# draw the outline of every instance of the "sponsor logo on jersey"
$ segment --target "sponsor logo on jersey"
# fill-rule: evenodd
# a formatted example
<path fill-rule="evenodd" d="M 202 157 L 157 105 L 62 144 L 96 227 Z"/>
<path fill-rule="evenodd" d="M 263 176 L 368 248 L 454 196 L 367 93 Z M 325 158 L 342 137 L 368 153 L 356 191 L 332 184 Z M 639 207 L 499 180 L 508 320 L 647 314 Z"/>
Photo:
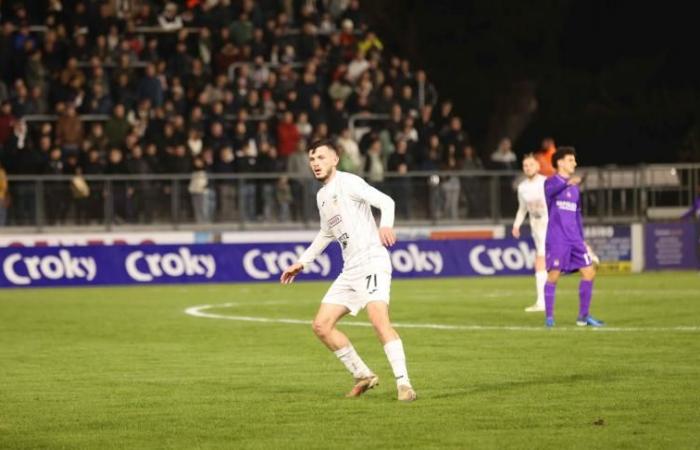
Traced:
<path fill-rule="evenodd" d="M 329 228 L 332 228 L 342 222 L 342 219 L 340 215 L 335 215 L 328 220 L 328 224 Z"/>
<path fill-rule="evenodd" d="M 259 249 L 253 249 L 246 252 L 243 257 L 243 267 L 246 273 L 251 277 L 257 280 L 266 280 L 280 275 L 286 268 L 295 263 L 304 252 L 306 247 L 298 245 L 294 247 L 294 251 L 266 251 L 264 252 Z M 312 264 L 305 265 L 304 269 L 304 273 L 314 273 L 326 276 L 331 272 L 331 258 L 326 254 L 320 254 Z"/>
<path fill-rule="evenodd" d="M 417 272 L 430 272 L 434 274 L 438 274 L 442 272 L 443 268 L 443 259 L 440 251 L 423 251 L 419 249 L 418 245 L 414 244 L 408 244 L 405 250 L 401 249 L 395 250 L 391 252 L 391 260 L 393 268 L 397 271 L 402 273 Z"/>
<path fill-rule="evenodd" d="M 520 242 L 517 247 L 513 246 L 502 248 L 488 248 L 484 245 L 477 245 L 469 252 L 469 262 L 476 273 L 483 275 L 493 275 L 499 272 L 510 270 L 515 271 L 521 270 L 526 268 L 531 270 L 534 266 L 535 254 L 535 250 L 530 248 L 526 242 Z"/>
<path fill-rule="evenodd" d="M 43 279 L 53 280 L 68 279 L 83 279 L 90 282 L 96 277 L 97 267 L 94 257 L 73 257 L 68 249 L 60 249 L 55 255 L 35 256 L 23 256 L 19 253 L 12 253 L 5 258 L 2 266 L 4 275 L 9 282 L 15 285 L 28 285 Z"/>
<path fill-rule="evenodd" d="M 182 247 L 176 252 L 162 253 L 158 252 L 146 253 L 140 250 L 130 253 L 125 260 L 125 268 L 129 276 L 134 280 L 140 282 L 150 282 L 157 278 L 167 277 L 176 278 L 184 276 L 190 277 L 197 276 L 203 276 L 209 279 L 216 274 L 216 261 L 212 255 L 202 254 L 192 254 L 188 248 Z"/>
<path fill-rule="evenodd" d="M 577 210 L 577 204 L 576 202 L 561 200 L 557 200 L 556 203 L 557 207 L 561 210 L 576 212 Z"/>

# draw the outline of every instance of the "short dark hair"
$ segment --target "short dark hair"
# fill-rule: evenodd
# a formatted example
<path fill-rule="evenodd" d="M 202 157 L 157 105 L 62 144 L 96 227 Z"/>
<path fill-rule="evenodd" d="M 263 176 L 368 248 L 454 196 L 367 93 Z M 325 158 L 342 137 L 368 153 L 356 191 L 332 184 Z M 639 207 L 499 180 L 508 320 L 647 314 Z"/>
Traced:
<path fill-rule="evenodd" d="M 556 170 L 558 167 L 558 161 L 564 158 L 569 155 L 576 156 L 576 150 L 572 147 L 558 147 L 554 154 L 552 156 L 552 165 Z"/>
<path fill-rule="evenodd" d="M 332 139 L 322 139 L 314 142 L 310 145 L 307 152 L 310 153 L 315 152 L 319 147 L 325 146 L 331 149 L 337 154 L 339 154 L 339 150 L 334 140 Z"/>

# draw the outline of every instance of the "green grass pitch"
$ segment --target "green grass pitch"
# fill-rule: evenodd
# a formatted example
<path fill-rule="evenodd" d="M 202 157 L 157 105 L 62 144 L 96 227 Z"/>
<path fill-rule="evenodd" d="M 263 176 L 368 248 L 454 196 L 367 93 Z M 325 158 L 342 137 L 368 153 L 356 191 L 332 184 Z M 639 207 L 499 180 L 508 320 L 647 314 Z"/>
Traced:
<path fill-rule="evenodd" d="M 392 318 L 396 323 L 465 325 L 464 329 L 398 328 L 406 349 L 410 374 L 420 399 L 410 405 L 396 402 L 391 370 L 371 328 L 341 325 L 369 366 L 380 375 L 380 386 L 358 399 L 343 398 L 352 381 L 339 361 L 318 342 L 307 325 L 191 317 L 183 312 L 193 305 L 235 303 L 205 310 L 212 315 L 311 320 L 329 283 L 156 286 L 152 287 L 0 290 L 0 448 L 495 448 L 700 448 L 700 274 L 687 272 L 600 276 L 595 285 L 592 312 L 614 329 L 606 331 L 575 328 L 578 277 L 564 278 L 559 286 L 556 315 L 557 329 L 543 330 L 541 315 L 522 312 L 533 300 L 533 277 L 394 281 L 392 288 Z M 364 313 L 347 321 L 367 321 Z"/>

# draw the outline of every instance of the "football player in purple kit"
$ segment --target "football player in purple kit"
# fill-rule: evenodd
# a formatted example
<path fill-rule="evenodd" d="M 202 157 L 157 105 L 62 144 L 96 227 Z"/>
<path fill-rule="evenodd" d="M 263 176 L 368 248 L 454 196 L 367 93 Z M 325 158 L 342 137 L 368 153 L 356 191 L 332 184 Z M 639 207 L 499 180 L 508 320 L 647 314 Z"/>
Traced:
<path fill-rule="evenodd" d="M 584 241 L 581 207 L 580 189 L 581 177 L 574 175 L 577 164 L 575 150 L 570 147 L 563 147 L 556 150 L 552 158 L 552 163 L 557 173 L 545 181 L 545 193 L 549 218 L 546 236 L 545 253 L 546 267 L 548 275 L 544 290 L 545 298 L 546 327 L 554 327 L 554 309 L 556 284 L 561 274 L 579 271 L 581 275 L 579 290 L 579 312 L 576 324 L 580 326 L 601 327 L 604 323 L 593 318 L 589 312 L 595 275 L 596 271 Z"/>

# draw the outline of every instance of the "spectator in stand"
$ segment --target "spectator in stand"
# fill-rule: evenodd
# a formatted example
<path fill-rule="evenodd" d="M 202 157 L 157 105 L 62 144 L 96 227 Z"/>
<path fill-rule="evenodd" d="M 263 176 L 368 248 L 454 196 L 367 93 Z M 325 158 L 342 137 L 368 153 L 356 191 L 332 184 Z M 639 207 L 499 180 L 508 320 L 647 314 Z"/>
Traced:
<path fill-rule="evenodd" d="M 78 216 L 79 223 L 89 223 L 92 219 L 96 219 L 98 223 L 101 222 L 104 208 L 103 197 L 103 182 L 97 181 L 87 180 L 89 191 L 89 196 L 86 200 L 85 210 L 84 212 L 85 216 Z M 101 175 L 104 171 L 104 164 L 101 154 L 105 154 L 92 147 L 88 152 L 87 160 L 81 163 L 83 175 L 88 177 L 92 175 Z"/>
<path fill-rule="evenodd" d="M 434 119 L 435 124 L 437 129 L 441 131 L 447 129 L 452 118 L 454 114 L 452 101 L 448 99 L 445 100 L 440 103 L 440 108 L 434 111 L 436 115 Z"/>
<path fill-rule="evenodd" d="M 45 88 L 41 85 L 36 85 L 31 88 L 30 97 L 28 101 L 28 110 L 33 114 L 48 114 L 50 110 L 49 111 L 48 101 L 44 91 Z"/>
<path fill-rule="evenodd" d="M 138 83 L 137 96 L 139 100 L 148 99 L 150 100 L 151 107 L 157 108 L 163 105 L 164 96 L 163 87 L 160 80 L 157 77 L 156 66 L 152 63 L 148 63 L 145 69 L 145 73 Z"/>
<path fill-rule="evenodd" d="M 411 156 L 408 152 L 408 144 L 406 140 L 401 140 L 396 143 L 395 151 L 389 157 L 387 164 L 387 170 L 397 175 L 389 179 L 390 191 L 392 193 L 391 197 L 395 200 L 396 205 L 397 217 L 404 219 L 410 219 L 412 208 L 412 180 L 407 175 L 413 164 Z"/>
<path fill-rule="evenodd" d="M 456 148 L 460 148 L 469 143 L 469 138 L 466 132 L 463 130 L 461 118 L 454 116 L 449 119 L 449 127 L 441 133 L 441 142 L 446 146 L 454 145 Z"/>
<path fill-rule="evenodd" d="M 415 80 L 418 104 L 421 108 L 427 105 L 434 106 L 437 104 L 438 98 L 437 90 L 434 85 L 434 84 L 428 81 L 426 73 L 423 69 L 416 72 Z"/>
<path fill-rule="evenodd" d="M 294 121 L 294 114 L 288 111 L 284 113 L 282 120 L 277 127 L 277 138 L 279 154 L 282 158 L 288 158 L 297 148 L 301 138 L 301 136 Z"/>
<path fill-rule="evenodd" d="M 309 197 L 308 189 L 313 187 L 315 181 L 312 177 L 312 173 L 308 162 L 307 145 L 306 141 L 300 140 L 297 145 L 296 151 L 287 159 L 287 171 L 293 199 L 292 208 L 292 215 L 294 220 L 304 220 L 307 216 L 309 208 L 306 204 L 304 194 Z"/>
<path fill-rule="evenodd" d="M 333 107 L 328 116 L 328 122 L 329 132 L 334 135 L 339 135 L 343 128 L 347 126 L 349 118 L 348 114 L 346 110 L 344 101 L 338 99 L 333 102 Z"/>
<path fill-rule="evenodd" d="M 428 192 L 427 202 L 429 217 L 434 220 L 440 218 L 442 211 L 442 201 L 440 185 L 441 181 L 437 173 L 429 176 L 427 180 Z M 429 148 L 427 156 L 421 163 L 418 170 L 425 171 L 436 172 L 441 169 L 441 154 L 439 150 L 435 148 Z"/>
<path fill-rule="evenodd" d="M 195 157 L 193 161 L 193 170 L 188 188 L 188 192 L 190 193 L 195 222 L 199 224 L 202 223 L 208 223 L 212 221 L 214 208 L 210 207 L 211 201 L 207 198 L 213 191 L 209 186 L 208 176 L 206 171 L 205 162 L 203 157 Z"/>
<path fill-rule="evenodd" d="M 264 221 L 271 221 L 274 216 L 274 212 L 277 208 L 276 199 L 276 180 L 272 179 L 262 179 L 258 184 L 262 205 L 262 216 Z M 277 150 L 268 143 L 263 143 L 260 148 L 258 159 L 258 171 L 264 173 L 273 173 L 282 172 L 284 168 L 284 162 L 278 159 Z"/>
<path fill-rule="evenodd" d="M 288 222 L 291 217 L 291 205 L 293 204 L 292 189 L 287 176 L 283 176 L 278 179 L 276 186 L 275 196 L 279 209 L 279 222 Z"/>
<path fill-rule="evenodd" d="M 2 161 L 0 161 L 0 227 L 4 227 L 6 225 L 7 217 L 7 209 L 9 206 L 9 198 L 10 200 L 8 185 L 7 174 L 3 166 Z"/>
<path fill-rule="evenodd" d="M 517 169 L 517 157 L 511 147 L 511 142 L 509 138 L 503 138 L 499 143 L 497 150 L 491 156 L 491 168 L 498 170 L 507 170 L 512 171 Z M 500 194 L 500 208 L 504 211 L 514 210 L 518 207 L 515 200 L 518 196 L 514 195 L 515 186 L 513 186 L 514 177 L 507 176 L 499 176 Z"/>
<path fill-rule="evenodd" d="M 183 26 L 182 18 L 178 15 L 178 11 L 177 4 L 173 2 L 168 2 L 165 6 L 161 15 L 158 16 L 158 23 L 164 30 L 169 31 L 175 31 L 181 29 Z"/>
<path fill-rule="evenodd" d="M 410 84 L 405 84 L 401 89 L 401 95 L 399 101 L 403 111 L 413 117 L 418 117 L 419 104 L 412 88 Z"/>
<path fill-rule="evenodd" d="M 517 165 L 517 155 L 513 152 L 510 139 L 506 137 L 501 139 L 497 149 L 491 154 L 491 164 L 493 169 L 502 170 L 515 170 Z"/>
<path fill-rule="evenodd" d="M 4 100 L 0 106 L 0 149 L 4 146 L 7 140 L 10 136 L 12 132 L 14 124 L 16 120 L 12 112 L 12 106 L 10 101 Z"/>
<path fill-rule="evenodd" d="M 224 221 L 232 220 L 235 218 L 236 204 L 237 202 L 235 181 L 227 180 L 220 180 L 214 184 L 216 186 L 220 219 Z M 228 175 L 235 173 L 236 169 L 235 153 L 232 147 L 226 146 L 220 150 L 218 159 L 215 160 L 214 167 L 214 173 Z"/>
<path fill-rule="evenodd" d="M 148 162 L 144 157 L 142 147 L 137 144 L 131 147 L 129 157 L 125 164 L 127 173 L 131 175 L 137 175 L 143 178 L 136 180 L 130 180 L 127 189 L 127 219 L 131 222 L 139 223 L 140 222 L 151 223 L 153 219 L 153 214 L 154 210 L 151 205 L 153 205 L 155 200 L 154 193 L 154 188 L 151 181 L 145 178 L 153 172 Z"/>
<path fill-rule="evenodd" d="M 383 49 L 383 44 L 382 42 L 373 31 L 368 31 L 365 36 L 363 40 L 358 43 L 358 51 L 368 55 L 372 51 L 376 51 L 381 52 Z"/>
<path fill-rule="evenodd" d="M 382 146 L 380 140 L 375 140 L 369 147 L 365 160 L 364 174 L 366 175 L 367 182 L 382 192 L 383 187 L 385 168 L 384 161 L 382 157 Z"/>
<path fill-rule="evenodd" d="M 255 221 L 257 218 L 257 184 L 256 180 L 246 179 L 239 184 L 241 191 L 240 197 L 243 203 L 239 205 L 242 216 L 246 221 Z M 255 151 L 255 148 L 247 143 L 242 147 L 241 156 L 236 159 L 236 172 L 252 174 L 258 171 L 258 156 Z"/>
<path fill-rule="evenodd" d="M 348 66 L 346 75 L 346 79 L 352 84 L 358 81 L 364 72 L 370 68 L 370 65 L 365 56 L 365 52 L 357 52 L 355 56 Z"/>
<path fill-rule="evenodd" d="M 64 224 L 70 203 L 69 205 L 69 193 L 67 185 L 65 181 L 51 181 L 46 183 L 45 188 L 45 201 L 47 216 L 47 220 L 50 225 Z M 49 155 L 49 159 L 45 167 L 45 174 L 55 176 L 64 175 L 64 166 L 61 149 L 59 146 L 52 148 Z"/>
<path fill-rule="evenodd" d="M 327 123 L 328 119 L 328 116 L 325 108 L 320 94 L 314 94 L 311 98 L 311 102 L 310 107 L 308 112 L 309 120 L 310 124 L 315 128 L 321 123 Z"/>
<path fill-rule="evenodd" d="M 253 23 L 251 22 L 247 13 L 244 12 L 239 15 L 239 19 L 233 22 L 230 27 L 230 34 L 233 40 L 233 43 L 239 46 L 249 43 L 252 39 L 253 35 Z"/>
<path fill-rule="evenodd" d="M 362 157 L 357 142 L 352 138 L 350 130 L 346 127 L 342 131 L 337 141 L 337 144 L 340 150 L 340 161 L 338 166 L 338 170 L 358 174 L 361 172 L 362 166 Z"/>
<path fill-rule="evenodd" d="M 454 220 L 459 218 L 459 203 L 461 188 L 459 175 L 451 174 L 453 175 L 448 175 L 441 180 L 440 186 L 442 191 L 443 205 L 443 216 L 449 219 Z M 455 155 L 450 155 L 442 169 L 446 171 L 458 171 L 458 163 Z"/>
<path fill-rule="evenodd" d="M 543 139 L 541 147 L 535 154 L 535 159 L 539 162 L 540 174 L 550 178 L 556 172 L 552 164 L 552 157 L 556 150 L 555 140 L 549 136 Z"/>
<path fill-rule="evenodd" d="M 419 136 L 418 132 L 414 126 L 414 121 L 413 117 L 409 116 L 404 119 L 402 129 L 396 133 L 396 140 L 403 140 L 408 141 L 409 145 L 413 145 L 417 144 L 419 140 Z"/>
<path fill-rule="evenodd" d="M 56 125 L 56 144 L 61 146 L 64 152 L 71 154 L 77 154 L 84 135 L 83 126 L 80 117 L 78 117 L 76 109 L 73 104 L 69 103 L 65 105 L 65 109 L 63 113 L 59 118 Z"/>
<path fill-rule="evenodd" d="M 313 129 L 312 125 L 309 123 L 308 114 L 306 111 L 302 111 L 298 114 L 297 119 L 296 126 L 299 133 L 300 138 L 308 141 L 311 136 Z"/>
<path fill-rule="evenodd" d="M 33 175 L 45 173 L 45 161 L 42 156 L 34 147 L 31 136 L 28 132 L 26 124 L 21 118 L 14 123 L 12 132 L 4 147 L 2 162 L 8 173 L 20 175 Z M 35 183 L 18 181 L 10 186 L 10 195 L 13 202 L 12 215 L 14 223 L 18 225 L 32 224 L 35 217 Z M 47 148 L 46 160 L 48 160 L 48 152 L 51 145 L 51 138 L 46 136 Z"/>
<path fill-rule="evenodd" d="M 113 109 L 112 117 L 106 122 L 104 131 L 108 141 L 108 143 L 111 148 L 118 148 L 123 145 L 127 134 L 128 134 L 131 126 L 130 125 L 126 118 L 126 111 L 123 104 L 116 104 Z"/>
<path fill-rule="evenodd" d="M 357 48 L 356 43 L 356 39 L 354 33 L 354 22 L 350 19 L 347 18 L 341 21 L 341 31 L 339 35 L 339 41 L 342 60 L 346 62 L 350 61 L 354 57 Z"/>
<path fill-rule="evenodd" d="M 86 114 L 109 115 L 113 109 L 111 97 L 105 92 L 102 84 L 97 83 L 92 85 L 92 91 L 90 92 L 88 97 L 82 106 L 82 112 Z"/>

